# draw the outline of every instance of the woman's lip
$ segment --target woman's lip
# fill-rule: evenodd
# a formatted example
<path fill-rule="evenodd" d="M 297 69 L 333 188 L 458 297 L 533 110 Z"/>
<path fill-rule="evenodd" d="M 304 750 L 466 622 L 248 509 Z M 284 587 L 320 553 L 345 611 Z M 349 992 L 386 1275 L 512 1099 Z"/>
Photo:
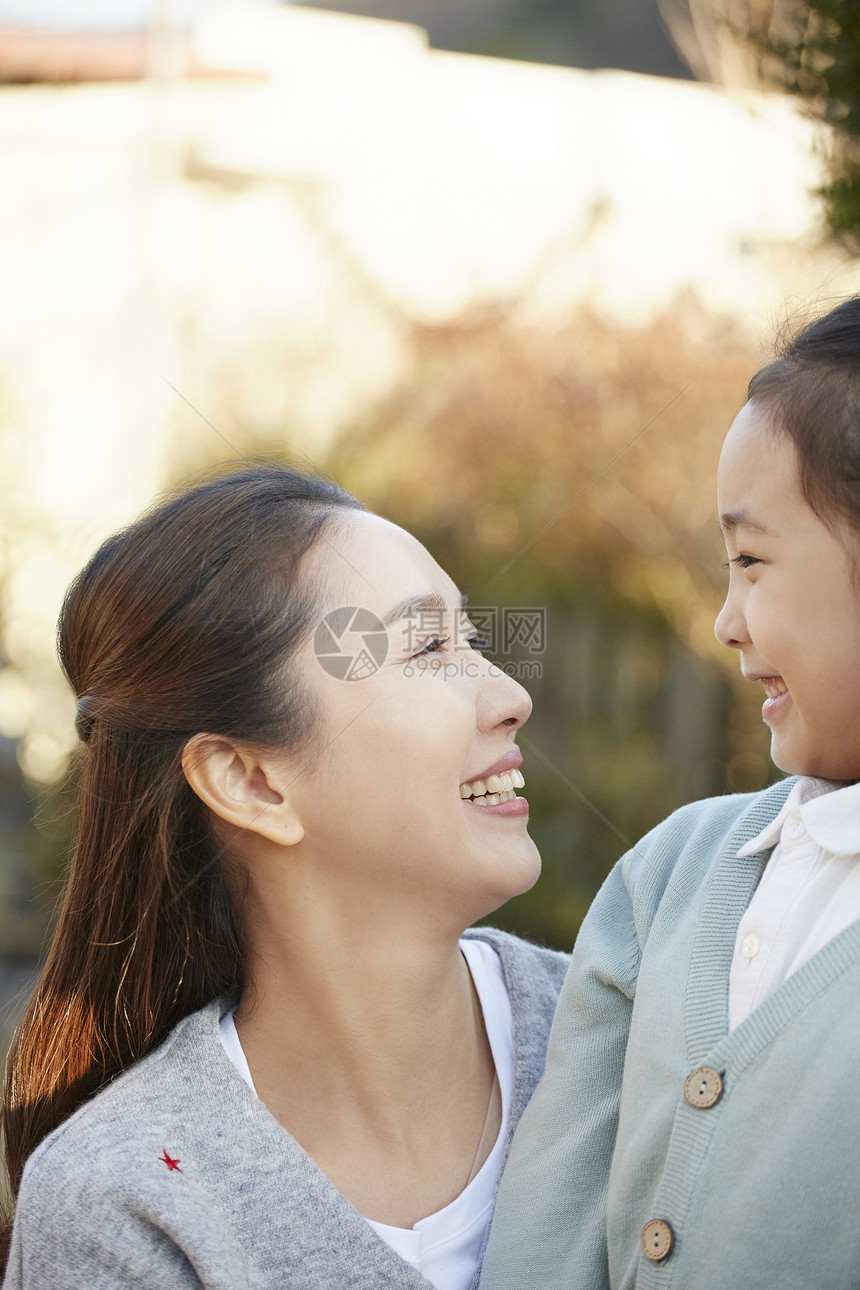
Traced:
<path fill-rule="evenodd" d="M 462 783 L 473 783 L 479 780 L 484 782 L 492 775 L 499 775 L 512 769 L 517 769 L 523 764 L 523 756 L 519 748 L 513 747 L 501 758 L 489 768 L 462 781 Z"/>
<path fill-rule="evenodd" d="M 468 799 L 463 800 L 463 805 L 471 807 L 479 814 L 489 814 L 514 817 L 526 816 L 529 812 L 529 805 L 527 799 L 517 796 L 499 804 L 480 807 L 475 805 L 475 801 Z"/>

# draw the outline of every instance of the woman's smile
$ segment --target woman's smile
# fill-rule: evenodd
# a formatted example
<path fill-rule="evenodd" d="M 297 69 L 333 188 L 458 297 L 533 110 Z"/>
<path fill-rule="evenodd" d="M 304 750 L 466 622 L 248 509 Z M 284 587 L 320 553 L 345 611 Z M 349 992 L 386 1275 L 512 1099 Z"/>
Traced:
<path fill-rule="evenodd" d="M 522 763 L 522 753 L 513 747 L 494 765 L 473 779 L 462 782 L 459 789 L 464 805 L 479 807 L 483 813 L 512 817 L 528 816 L 528 800 L 517 795 L 515 790 L 525 786 L 525 780 L 519 768 Z"/>

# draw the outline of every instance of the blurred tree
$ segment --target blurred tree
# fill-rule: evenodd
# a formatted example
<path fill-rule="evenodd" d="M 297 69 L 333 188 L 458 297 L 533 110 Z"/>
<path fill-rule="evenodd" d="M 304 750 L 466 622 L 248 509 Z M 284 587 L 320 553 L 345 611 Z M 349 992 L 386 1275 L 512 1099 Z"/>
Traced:
<path fill-rule="evenodd" d="M 821 190 L 830 231 L 854 249 L 860 248 L 860 8 L 855 0 L 657 0 L 675 44 L 697 76 L 733 87 L 780 87 L 801 97 L 814 118 L 834 128 L 827 146 L 828 181 Z"/>
<path fill-rule="evenodd" d="M 860 6 L 853 0 L 774 0 L 770 15 L 758 14 L 749 26 L 749 38 L 759 55 L 764 81 L 783 85 L 790 92 L 801 95 L 815 116 L 835 128 L 828 162 L 830 178 L 822 190 L 831 231 L 856 249 L 860 248 Z"/>

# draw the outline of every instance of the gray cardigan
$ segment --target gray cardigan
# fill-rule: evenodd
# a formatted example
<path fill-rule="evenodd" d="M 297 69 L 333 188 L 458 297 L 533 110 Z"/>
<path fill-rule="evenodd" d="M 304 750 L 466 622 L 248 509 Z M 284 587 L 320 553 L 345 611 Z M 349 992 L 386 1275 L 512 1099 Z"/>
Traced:
<path fill-rule="evenodd" d="M 279 1290 L 385 1290 L 427 1290 L 430 1283 L 394 1252 L 319 1171 L 308 1156 L 245 1085 L 224 1051 L 219 1038 L 219 1000 L 184 1019 L 159 1048 L 128 1070 L 54 1131 L 30 1156 L 23 1175 L 4 1290 Z M 482 927 L 466 934 L 489 942 L 499 953 L 514 1015 L 515 1076 L 506 1154 L 514 1128 L 542 1072 L 549 1028 L 569 957 Z"/>

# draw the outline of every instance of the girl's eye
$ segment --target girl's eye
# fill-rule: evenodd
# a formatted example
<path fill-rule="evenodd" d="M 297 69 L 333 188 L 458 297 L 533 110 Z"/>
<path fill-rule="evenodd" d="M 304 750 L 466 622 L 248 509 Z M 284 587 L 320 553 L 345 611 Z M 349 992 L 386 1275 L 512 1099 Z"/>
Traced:
<path fill-rule="evenodd" d="M 471 648 L 479 652 L 488 648 L 489 646 L 489 641 L 479 636 L 476 636 L 468 639 L 468 643 Z"/>
<path fill-rule="evenodd" d="M 747 569 L 760 562 L 758 558 L 743 554 L 739 554 L 724 565 L 725 568 L 729 568 L 733 563 L 743 569 Z"/>

